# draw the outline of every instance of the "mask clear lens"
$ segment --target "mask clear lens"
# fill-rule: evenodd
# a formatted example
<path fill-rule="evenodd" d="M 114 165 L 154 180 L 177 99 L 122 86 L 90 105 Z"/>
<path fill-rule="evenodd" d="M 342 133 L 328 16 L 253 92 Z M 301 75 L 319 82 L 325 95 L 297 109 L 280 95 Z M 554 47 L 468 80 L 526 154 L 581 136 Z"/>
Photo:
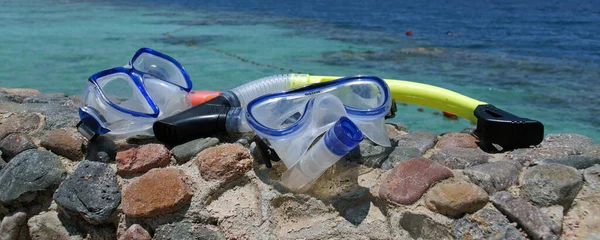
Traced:
<path fill-rule="evenodd" d="M 128 74 L 122 73 L 117 73 L 99 78 L 96 81 L 106 99 L 113 104 L 123 109 L 134 112 L 148 114 L 153 114 L 154 111 L 144 95 L 135 85 L 134 81 Z"/>
<path fill-rule="evenodd" d="M 150 75 L 155 78 L 171 83 L 180 87 L 184 89 L 192 89 L 186 77 L 182 72 L 178 63 L 177 64 L 169 59 L 163 57 L 165 56 L 158 56 L 152 53 L 147 52 L 143 52 L 132 60 L 132 66 L 137 70 L 144 73 L 146 75 Z"/>

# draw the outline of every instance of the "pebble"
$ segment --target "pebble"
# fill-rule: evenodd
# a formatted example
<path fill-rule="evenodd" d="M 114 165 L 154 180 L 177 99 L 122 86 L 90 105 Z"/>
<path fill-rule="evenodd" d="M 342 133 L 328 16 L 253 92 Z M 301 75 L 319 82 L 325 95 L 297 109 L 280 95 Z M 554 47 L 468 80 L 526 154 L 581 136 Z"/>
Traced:
<path fill-rule="evenodd" d="M 107 163 L 115 161 L 118 148 L 118 145 L 111 139 L 105 136 L 100 136 L 93 141 L 89 141 L 85 153 L 85 159 L 92 161 L 102 162 Z"/>
<path fill-rule="evenodd" d="M 345 158 L 350 161 L 359 163 L 369 167 L 375 168 L 379 168 L 382 164 L 387 158 L 394 149 L 395 148 L 390 147 L 386 147 L 378 145 L 367 139 L 365 139 L 355 148 L 348 153 Z"/>
<path fill-rule="evenodd" d="M 600 165 L 597 165 L 592 167 L 588 168 L 584 171 L 584 178 L 587 183 L 587 186 L 592 190 L 600 192 Z"/>
<path fill-rule="evenodd" d="M 242 175 L 246 172 L 251 169 L 253 159 L 248 149 L 238 144 L 231 144 L 227 143 L 215 147 L 209 148 L 199 153 L 195 158 L 201 174 L 201 177 L 206 180 L 232 180 Z"/>
<path fill-rule="evenodd" d="M 80 216 L 91 224 L 96 224 L 107 223 L 113 213 L 119 205 L 121 200 L 121 194 L 114 170 L 106 163 L 95 162 L 86 160 L 80 163 L 72 174 L 62 183 L 54 194 L 54 199 L 59 207 L 68 213 Z"/>
<path fill-rule="evenodd" d="M 87 141 L 77 130 L 73 128 L 67 129 L 54 129 L 47 132 L 45 136 L 41 140 L 40 145 L 45 148 L 57 154 L 67 158 L 74 161 L 79 161 L 83 159 L 83 151 L 86 147 Z"/>
<path fill-rule="evenodd" d="M 438 135 L 434 133 L 427 131 L 416 131 L 410 134 L 401 135 L 394 138 L 392 141 L 397 142 L 397 146 L 414 147 L 419 150 L 422 155 L 428 150 L 434 147 L 434 146 L 438 140 Z"/>
<path fill-rule="evenodd" d="M 400 227 L 409 233 L 412 239 L 451 239 L 452 236 L 449 227 L 435 220 L 429 216 L 421 213 L 415 212 L 410 212 L 406 211 L 402 216 L 399 222 Z"/>
<path fill-rule="evenodd" d="M 479 186 L 469 183 L 440 183 L 431 188 L 424 196 L 426 205 L 430 210 L 451 217 L 459 217 L 466 213 L 472 213 L 482 208 L 487 204 L 489 197 L 487 193 Z"/>
<path fill-rule="evenodd" d="M 504 215 L 498 211 L 492 208 L 484 208 L 472 214 L 468 214 L 461 218 L 456 220 L 453 225 L 453 233 L 455 239 L 493 239 L 497 240 L 506 239 L 510 240 L 525 239 L 516 227 L 512 225 Z"/>
<path fill-rule="evenodd" d="M 29 198 L 30 193 L 47 190 L 52 187 L 58 186 L 66 177 L 66 171 L 56 155 L 50 152 L 32 149 L 23 152 L 14 157 L 0 172 L 0 198 L 0 202 L 6 203 L 14 201 L 29 201 L 34 199 Z M 23 199 L 19 198 L 26 197 Z"/>
<path fill-rule="evenodd" d="M 172 223 L 159 226 L 155 231 L 154 240 L 169 240 L 173 239 L 188 240 L 200 239 L 205 240 L 218 240 L 225 239 L 222 233 L 209 229 L 199 224 L 190 223 L 186 222 L 178 222 L 176 223 Z"/>
<path fill-rule="evenodd" d="M 469 134 L 452 132 L 453 133 L 448 133 L 439 137 L 439 139 L 435 147 L 438 149 L 443 149 L 451 147 L 458 148 L 478 148 L 477 139 L 473 136 Z"/>
<path fill-rule="evenodd" d="M 124 187 L 122 195 L 122 205 L 123 213 L 129 217 L 150 217 L 165 213 L 176 211 L 189 202 L 192 196 L 191 189 L 185 181 L 186 175 L 182 170 L 171 168 L 157 168 L 149 171 L 143 175 L 132 180 L 129 184 Z"/>
<path fill-rule="evenodd" d="M 379 191 L 379 197 L 388 201 L 406 205 L 411 204 L 419 199 L 431 185 L 436 182 L 453 176 L 452 172 L 447 168 L 440 164 L 425 158 L 415 158 L 408 161 L 397 164 L 391 171 L 391 172 L 382 182 Z"/>
<path fill-rule="evenodd" d="M 27 222 L 27 214 L 22 210 L 18 210 L 3 218 L 0 224 L 0 240 L 11 240 L 26 239 L 27 233 L 27 228 L 23 229 Z"/>
<path fill-rule="evenodd" d="M 540 145 L 544 148 L 549 148 L 564 147 L 574 149 L 579 154 L 580 154 L 593 147 L 597 144 L 590 138 L 586 136 L 578 134 L 548 134 L 544 139 Z"/>
<path fill-rule="evenodd" d="M 484 189 L 488 194 L 492 194 L 498 191 L 504 190 L 518 182 L 519 170 L 518 163 L 507 161 L 500 161 L 496 162 L 492 162 L 483 164 L 465 169 L 463 173 L 469 177 L 471 181 Z"/>
<path fill-rule="evenodd" d="M 41 116 L 35 113 L 13 113 L 2 121 L 0 125 L 0 140 L 7 136 L 11 133 L 22 133 L 29 134 L 34 132 L 38 130 L 44 121 Z"/>
<path fill-rule="evenodd" d="M 51 211 L 49 212 L 44 212 L 38 215 L 36 215 L 30 218 L 27 223 L 29 229 L 29 233 L 32 240 L 54 240 L 58 239 L 63 240 L 83 240 L 83 234 L 77 231 L 75 227 L 67 224 L 65 225 L 66 221 L 62 221 L 57 212 Z"/>
<path fill-rule="evenodd" d="M 173 154 L 178 164 L 182 164 L 187 162 L 203 150 L 216 145 L 219 143 L 219 139 L 215 138 L 201 138 L 199 139 L 193 140 L 177 146 L 172 149 Z"/>
<path fill-rule="evenodd" d="M 552 205 L 554 206 L 540 208 L 540 211 L 552 219 L 559 229 L 559 231 L 562 231 L 563 220 L 564 216 L 563 211 L 564 213 L 564 209 L 562 206 L 558 205 Z"/>
<path fill-rule="evenodd" d="M 583 186 L 583 180 L 581 174 L 575 169 L 571 167 L 555 164 L 550 164 L 548 165 L 541 165 L 532 167 L 526 170 L 521 184 L 522 186 L 522 196 L 536 205 L 544 207 L 555 205 L 562 205 L 565 209 L 569 209 L 570 205 L 577 194 Z"/>
<path fill-rule="evenodd" d="M 141 226 L 138 224 L 134 224 L 129 227 L 119 239 L 120 240 L 152 240 L 152 238 L 148 232 Z"/>
<path fill-rule="evenodd" d="M 34 149 L 38 147 L 29 136 L 25 134 L 19 133 L 13 133 L 0 140 L 0 151 L 2 151 L 2 155 L 7 156 L 5 157 L 11 158 L 24 151 L 30 149 Z"/>
<path fill-rule="evenodd" d="M 528 166 L 533 163 L 538 162 L 544 159 L 550 158 L 554 158 L 565 157 L 571 155 L 578 155 L 579 153 L 575 150 L 570 148 L 562 147 L 558 147 L 554 148 L 529 148 L 517 149 L 513 151 L 507 155 L 507 160 L 512 161 L 516 161 L 522 166 Z"/>
<path fill-rule="evenodd" d="M 570 155 L 561 157 L 544 159 L 536 163 L 540 165 L 553 164 L 559 164 L 572 167 L 579 169 L 585 169 L 592 166 L 596 164 L 600 164 L 600 158 L 584 155 Z"/>
<path fill-rule="evenodd" d="M 478 148 L 467 148 L 449 147 L 437 150 L 433 153 L 430 158 L 435 161 L 442 164 L 447 167 L 453 169 L 461 169 L 482 164 L 487 163 L 492 156 L 484 152 Z"/>
<path fill-rule="evenodd" d="M 509 220 L 517 223 L 528 235 L 534 239 L 558 239 L 560 232 L 560 228 L 556 225 L 552 219 L 543 213 L 537 208 L 525 200 L 517 197 L 506 191 L 501 191 L 494 194 L 491 200 L 495 207 L 499 209 L 503 214 L 507 216 Z"/>
<path fill-rule="evenodd" d="M 403 134 L 401 133 L 405 132 L 404 133 L 408 132 L 408 130 L 406 126 L 402 124 L 397 124 L 387 123 L 386 122 L 385 127 L 386 125 L 387 135 L 389 139 L 393 139 L 398 136 Z"/>
<path fill-rule="evenodd" d="M 171 155 L 170 151 L 162 144 L 147 144 L 124 151 L 118 152 L 116 156 L 117 170 L 117 174 L 122 175 L 133 174 L 146 172 L 154 168 L 165 167 L 169 164 Z"/>
<path fill-rule="evenodd" d="M 418 158 L 423 157 L 419 150 L 418 149 L 414 147 L 399 146 L 394 148 L 394 149 L 383 163 L 380 168 L 387 169 L 392 169 L 397 163 L 402 162 L 409 160 L 413 158 Z"/>

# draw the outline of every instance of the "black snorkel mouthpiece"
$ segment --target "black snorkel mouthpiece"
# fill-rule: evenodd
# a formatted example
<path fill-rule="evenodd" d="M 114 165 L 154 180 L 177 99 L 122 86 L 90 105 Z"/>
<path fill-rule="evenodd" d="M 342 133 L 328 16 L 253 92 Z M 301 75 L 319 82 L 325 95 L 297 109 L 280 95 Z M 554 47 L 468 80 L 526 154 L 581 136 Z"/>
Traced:
<path fill-rule="evenodd" d="M 153 129 L 155 137 L 160 141 L 166 144 L 174 145 L 205 136 L 209 136 L 221 132 L 226 132 L 226 120 L 227 114 L 232 106 L 232 104 L 229 99 L 221 95 L 210 100 L 182 112 L 158 121 L 153 124 Z"/>
<path fill-rule="evenodd" d="M 487 143 L 493 143 L 499 145 L 505 150 L 521 148 L 527 148 L 533 145 L 537 145 L 542 142 L 544 134 L 544 127 L 541 122 L 534 120 L 520 117 L 500 109 L 490 104 L 476 106 L 474 113 L 478 120 L 475 135 L 479 137 L 480 141 Z"/>

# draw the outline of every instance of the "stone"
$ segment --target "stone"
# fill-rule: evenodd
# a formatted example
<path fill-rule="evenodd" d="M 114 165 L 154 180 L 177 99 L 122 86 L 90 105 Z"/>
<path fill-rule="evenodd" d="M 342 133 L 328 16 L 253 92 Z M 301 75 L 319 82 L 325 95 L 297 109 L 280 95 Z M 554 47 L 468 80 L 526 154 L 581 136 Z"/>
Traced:
<path fill-rule="evenodd" d="M 142 227 L 138 224 L 132 224 L 119 239 L 120 240 L 152 240 L 152 238 L 148 232 Z"/>
<path fill-rule="evenodd" d="M 76 230 L 76 227 L 69 224 L 65 224 L 67 221 L 61 221 L 61 218 L 57 212 L 51 211 L 49 212 L 44 212 L 38 215 L 32 217 L 28 220 L 27 224 L 29 229 L 29 233 L 32 240 L 54 240 L 58 239 L 63 240 L 81 240 L 85 239 L 83 234 Z"/>
<path fill-rule="evenodd" d="M 181 170 L 173 168 L 157 168 L 149 171 L 143 175 L 132 180 L 129 184 L 124 187 L 122 194 L 122 208 L 125 215 L 131 217 L 150 217 L 165 213 L 173 212 L 178 210 L 190 201 L 192 194 L 190 187 L 185 181 L 186 177 L 185 173 Z"/>
<path fill-rule="evenodd" d="M 27 231 L 26 225 L 27 221 L 27 214 L 22 210 L 13 213 L 3 218 L 0 224 L 0 240 L 11 240 L 26 239 Z M 22 228 L 25 226 L 25 229 Z"/>
<path fill-rule="evenodd" d="M 559 164 L 572 167 L 579 169 L 584 169 L 592 166 L 596 164 L 600 164 L 600 158 L 590 156 L 582 155 L 570 155 L 561 157 L 544 159 L 536 163 L 540 165 L 553 164 Z"/>
<path fill-rule="evenodd" d="M 87 143 L 86 138 L 81 135 L 77 130 L 73 128 L 67 129 L 54 129 L 47 132 L 45 136 L 41 140 L 40 145 L 45 148 L 57 154 L 65 157 L 69 159 L 74 161 L 78 161 L 83 159 L 83 152 L 86 147 Z"/>
<path fill-rule="evenodd" d="M 506 156 L 507 160 L 512 161 L 516 161 L 522 166 L 528 166 L 533 163 L 538 162 L 544 159 L 551 158 L 557 158 L 564 157 L 572 155 L 577 155 L 581 154 L 574 149 L 563 147 L 556 147 L 554 148 L 529 148 L 517 149 L 513 151 Z"/>
<path fill-rule="evenodd" d="M 437 134 L 427 131 L 416 131 L 410 134 L 397 136 L 393 140 L 397 142 L 397 146 L 411 147 L 415 147 L 419 150 L 422 155 L 428 150 L 434 147 L 434 146 L 438 140 Z"/>
<path fill-rule="evenodd" d="M 468 214 L 454 222 L 453 227 L 453 231 L 454 239 L 493 239 L 497 240 L 506 239 L 510 240 L 521 239 L 525 239 L 516 227 L 512 225 L 504 215 L 495 209 L 484 208 L 472 214 Z"/>
<path fill-rule="evenodd" d="M 498 191 L 504 190 L 517 183 L 518 183 L 519 170 L 518 163 L 507 161 L 500 161 L 496 162 L 491 162 L 467 168 L 462 172 L 469 177 L 471 181 L 484 189 L 488 194 L 492 194 Z"/>
<path fill-rule="evenodd" d="M 28 198 L 36 192 L 47 190 L 59 185 L 66 178 L 66 171 L 58 157 L 50 152 L 32 149 L 23 152 L 14 157 L 0 172 L 0 198 L 0 202 L 6 203 L 16 201 L 29 201 L 34 199 Z"/>
<path fill-rule="evenodd" d="M 364 139 L 357 147 L 352 150 L 345 156 L 347 160 L 359 163 L 369 167 L 375 168 L 379 168 L 382 164 L 387 158 L 393 150 L 394 148 L 390 147 L 386 147 L 378 145 L 367 139 Z"/>
<path fill-rule="evenodd" d="M 62 183 L 54 194 L 54 199 L 60 208 L 73 215 L 81 216 L 85 220 L 92 224 L 96 224 L 107 223 L 121 201 L 121 194 L 114 170 L 106 163 L 95 162 L 86 160 L 80 163 L 72 174 Z"/>
<path fill-rule="evenodd" d="M 0 140 L 7 136 L 11 133 L 23 133 L 27 134 L 32 133 L 40 129 L 44 122 L 43 118 L 39 115 L 35 113 L 14 113 L 4 119 L 0 123 Z"/>
<path fill-rule="evenodd" d="M 397 164 L 391 171 L 389 175 L 382 181 L 379 191 L 379 197 L 388 201 L 404 205 L 411 204 L 419 199 L 431 185 L 440 180 L 442 180 L 453 176 L 452 172 L 442 165 L 425 158 L 415 158 L 408 161 Z"/>
<path fill-rule="evenodd" d="M 90 141 L 89 140 L 85 153 L 87 160 L 107 163 L 115 161 L 117 152 L 118 146 L 113 140 L 105 136 L 100 136 L 95 139 Z"/>
<path fill-rule="evenodd" d="M 385 127 L 386 125 L 387 135 L 389 139 L 393 139 L 398 136 L 408 132 L 408 130 L 406 126 L 402 124 L 396 123 L 387 123 L 386 122 Z"/>
<path fill-rule="evenodd" d="M 439 139 L 435 147 L 438 149 L 442 149 L 450 147 L 457 148 L 478 148 L 477 139 L 473 136 L 469 134 L 452 132 L 453 133 L 448 133 L 439 137 Z"/>
<path fill-rule="evenodd" d="M 196 224 L 187 222 L 179 222 L 175 223 L 172 223 L 159 226 L 155 231 L 154 240 L 169 240 L 173 239 L 184 240 L 193 240 L 197 239 L 208 240 L 218 240 L 225 239 L 222 233 L 214 230 L 209 229 L 205 227 L 200 224 Z"/>
<path fill-rule="evenodd" d="M 579 198 L 570 210 L 566 214 L 563 221 L 563 239 L 600 239 L 600 216 L 600 193 L 596 193 L 591 195 Z"/>
<path fill-rule="evenodd" d="M 4 88 L 0 87 L 0 91 L 2 92 L 6 92 L 8 94 L 13 95 L 17 95 L 25 97 L 40 95 L 41 93 L 39 90 L 26 88 Z"/>
<path fill-rule="evenodd" d="M 489 197 L 487 193 L 479 186 L 469 183 L 440 183 L 431 188 L 424 196 L 426 205 L 430 210 L 450 217 L 459 217 L 466 213 L 472 213 L 482 208 L 487 204 Z"/>
<path fill-rule="evenodd" d="M 574 149 L 576 151 L 580 154 L 591 148 L 592 148 L 596 145 L 594 141 L 590 138 L 586 136 L 578 134 L 548 134 L 544 139 L 540 145 L 544 148 L 551 148 L 562 147 Z"/>
<path fill-rule="evenodd" d="M 34 149 L 38 147 L 29 136 L 25 134 L 19 133 L 12 133 L 5 137 L 4 139 L 0 140 L 0 151 L 2 151 L 2 154 L 9 158 L 11 158 L 24 151 L 30 149 Z"/>
<path fill-rule="evenodd" d="M 147 144 L 124 151 L 118 152 L 116 156 L 117 172 L 119 175 L 123 175 L 140 173 L 144 173 L 154 168 L 165 167 L 169 164 L 171 156 L 170 152 L 163 144 Z"/>
<path fill-rule="evenodd" d="M 412 239 L 451 239 L 451 232 L 449 228 L 438 222 L 433 219 L 427 215 L 416 212 L 405 212 L 402 216 L 399 222 L 400 227 L 405 230 L 409 233 Z"/>
<path fill-rule="evenodd" d="M 588 188 L 592 190 L 600 192 L 600 165 L 597 165 L 592 167 L 588 168 L 584 171 L 584 178 L 587 183 Z"/>
<path fill-rule="evenodd" d="M 397 163 L 406 161 L 414 158 L 418 158 L 423 157 L 419 150 L 417 148 L 413 147 L 398 146 L 394 148 L 394 149 L 383 163 L 380 168 L 387 169 L 392 169 Z"/>
<path fill-rule="evenodd" d="M 596 158 L 600 158 L 600 144 L 596 144 L 595 146 L 589 148 L 583 153 L 584 155 Z"/>
<path fill-rule="evenodd" d="M 515 222 L 533 239 L 558 239 L 560 232 L 560 228 L 556 225 L 552 219 L 543 213 L 537 208 L 530 203 L 523 199 L 516 197 L 510 193 L 505 191 L 495 193 L 491 199 L 495 207 L 508 217 L 509 220 Z"/>
<path fill-rule="evenodd" d="M 558 205 L 554 205 L 554 206 L 540 208 L 541 212 L 551 218 L 558 227 L 561 232 L 562 230 L 563 220 L 564 216 L 563 211 L 564 213 L 564 209 L 562 206 Z"/>
<path fill-rule="evenodd" d="M 568 210 L 572 202 L 583 185 L 583 179 L 580 173 L 575 169 L 571 167 L 555 164 L 550 164 L 548 165 L 541 165 L 528 168 L 524 175 L 522 182 L 522 191 L 521 195 L 526 199 L 538 206 L 545 207 L 553 205 L 561 205 Z"/>
<path fill-rule="evenodd" d="M 220 142 L 217 138 L 201 138 L 199 139 L 193 140 L 177 146 L 172 149 L 173 154 L 178 164 L 182 164 L 187 162 L 203 150 L 216 145 Z"/>
<path fill-rule="evenodd" d="M 242 175 L 246 172 L 251 169 L 253 159 L 249 150 L 238 144 L 231 144 L 227 143 L 214 147 L 206 149 L 201 152 L 195 157 L 195 161 L 199 168 L 202 178 L 206 180 L 232 180 Z"/>
<path fill-rule="evenodd" d="M 433 153 L 430 158 L 435 161 L 449 168 L 454 169 L 462 169 L 482 164 L 487 163 L 492 156 L 484 152 L 480 149 L 476 148 L 467 148 L 449 147 L 437 150 Z"/>

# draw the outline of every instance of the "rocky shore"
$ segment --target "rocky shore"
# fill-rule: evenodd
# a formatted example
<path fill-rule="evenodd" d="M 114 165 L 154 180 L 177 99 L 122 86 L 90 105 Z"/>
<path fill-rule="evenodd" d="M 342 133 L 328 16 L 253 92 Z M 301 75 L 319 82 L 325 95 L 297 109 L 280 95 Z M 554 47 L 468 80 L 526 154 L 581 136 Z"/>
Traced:
<path fill-rule="evenodd" d="M 341 239 L 600 239 L 600 145 L 586 136 L 574 134 L 549 134 L 539 146 L 500 153 L 488 153 L 481 150 L 470 130 L 440 135 L 425 131 L 410 131 L 401 124 L 387 124 L 388 135 L 394 146 L 390 148 L 378 146 L 367 140 L 322 175 L 308 192 L 301 194 L 288 192 L 280 183 L 279 179 L 286 166 L 276 161 L 270 169 L 260 163 L 262 157 L 252 141 L 252 134 L 222 135 L 199 139 L 177 146 L 166 146 L 153 139 L 130 139 L 114 142 L 104 137 L 90 143 L 73 128 L 78 121 L 77 110 L 80 99 L 62 94 L 44 94 L 32 89 L 0 89 L 0 239 Z"/>

